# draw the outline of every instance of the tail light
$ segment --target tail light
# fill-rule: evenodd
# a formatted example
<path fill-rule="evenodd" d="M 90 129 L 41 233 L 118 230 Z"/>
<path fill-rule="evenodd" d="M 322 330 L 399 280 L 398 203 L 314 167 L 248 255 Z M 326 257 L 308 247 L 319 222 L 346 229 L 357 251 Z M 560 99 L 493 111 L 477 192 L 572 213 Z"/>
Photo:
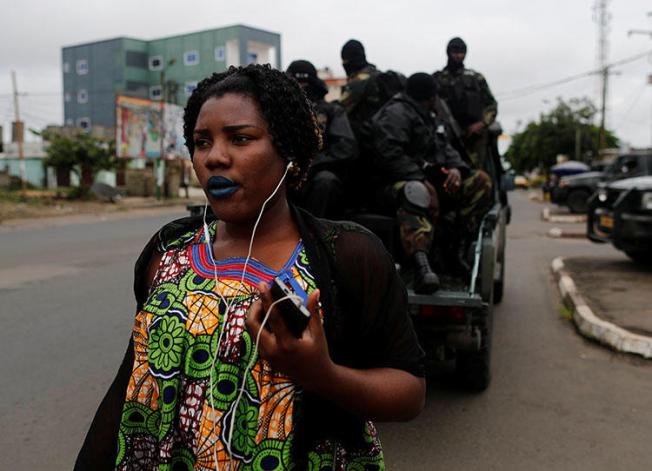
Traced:
<path fill-rule="evenodd" d="M 444 306 L 420 305 L 418 315 L 422 318 L 435 320 L 450 323 L 464 323 L 466 319 L 464 308 L 457 306 Z"/>

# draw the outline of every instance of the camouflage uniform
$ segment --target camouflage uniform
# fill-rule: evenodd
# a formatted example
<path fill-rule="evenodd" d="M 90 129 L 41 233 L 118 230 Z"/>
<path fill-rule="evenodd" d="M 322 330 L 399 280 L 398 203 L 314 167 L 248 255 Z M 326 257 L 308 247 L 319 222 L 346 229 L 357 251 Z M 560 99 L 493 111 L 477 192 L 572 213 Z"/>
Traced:
<path fill-rule="evenodd" d="M 373 117 L 373 134 L 378 166 L 390 183 L 386 189 L 386 194 L 395 208 L 399 222 L 401 239 L 406 254 L 411 255 L 418 251 L 429 252 L 434 234 L 434 229 L 440 210 L 456 209 L 456 223 L 461 237 L 472 237 L 476 232 L 482 218 L 489 207 L 491 196 L 491 180 L 484 171 L 470 169 L 450 144 L 448 137 L 449 129 L 444 121 L 420 108 L 419 104 L 404 93 L 400 93 L 393 98 Z M 459 169 L 462 179 L 461 186 L 456 193 L 446 193 L 443 188 L 445 177 L 442 169 Z M 434 210 L 430 206 L 432 196 L 427 191 L 423 181 L 431 182 L 436 191 L 436 206 Z"/>
<path fill-rule="evenodd" d="M 463 131 L 462 141 L 473 166 L 477 169 L 484 169 L 488 153 L 489 139 L 487 127 L 495 121 L 497 110 L 497 103 L 490 90 L 485 78 L 478 72 L 462 67 L 456 70 L 452 70 L 447 67 L 435 73 L 434 77 L 437 82 L 439 94 L 447 103 L 455 119 Z M 480 133 L 472 134 L 467 131 L 469 126 L 477 122 L 483 122 L 485 127 Z"/>

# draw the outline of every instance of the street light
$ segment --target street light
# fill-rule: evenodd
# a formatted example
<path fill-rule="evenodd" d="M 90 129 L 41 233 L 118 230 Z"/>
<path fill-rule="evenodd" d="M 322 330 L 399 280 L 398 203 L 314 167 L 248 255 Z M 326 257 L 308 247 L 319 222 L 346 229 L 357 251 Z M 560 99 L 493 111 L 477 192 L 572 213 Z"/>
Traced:
<path fill-rule="evenodd" d="M 160 101 L 160 128 L 159 132 L 160 148 L 159 157 L 156 162 L 156 198 L 160 200 L 163 195 L 163 188 L 165 181 L 165 170 L 163 166 L 163 162 L 165 149 L 165 135 L 166 131 L 165 124 L 165 106 L 166 94 L 165 71 L 176 62 L 176 58 L 170 58 L 163 67 L 160 73 L 161 90 Z"/>

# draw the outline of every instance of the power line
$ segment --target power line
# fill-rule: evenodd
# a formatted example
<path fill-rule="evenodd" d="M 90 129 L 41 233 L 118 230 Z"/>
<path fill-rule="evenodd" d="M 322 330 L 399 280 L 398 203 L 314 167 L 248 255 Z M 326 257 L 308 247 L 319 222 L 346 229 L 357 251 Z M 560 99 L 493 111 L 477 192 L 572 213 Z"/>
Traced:
<path fill-rule="evenodd" d="M 647 83 L 642 83 L 644 84 L 637 89 L 634 89 L 634 93 L 631 95 L 629 100 L 627 100 L 628 106 L 626 112 L 620 117 L 618 126 L 615 127 L 615 129 L 619 129 L 621 127 L 627 122 L 629 115 L 636 105 L 640 103 L 639 99 L 642 94 L 647 86 Z"/>
<path fill-rule="evenodd" d="M 496 95 L 498 99 L 505 101 L 524 97 L 539 91 L 550 88 L 594 75 L 603 73 L 602 68 L 593 70 L 573 75 L 553 81 L 541 84 L 528 86 L 506 92 L 498 93 Z M 608 68 L 626 64 L 640 59 L 652 54 L 652 50 L 647 51 L 612 63 L 605 66 Z"/>

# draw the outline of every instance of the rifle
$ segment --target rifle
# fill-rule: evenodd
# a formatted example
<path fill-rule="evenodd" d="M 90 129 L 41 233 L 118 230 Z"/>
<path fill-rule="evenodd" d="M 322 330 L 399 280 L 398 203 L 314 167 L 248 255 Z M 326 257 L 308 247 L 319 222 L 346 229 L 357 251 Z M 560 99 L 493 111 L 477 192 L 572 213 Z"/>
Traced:
<path fill-rule="evenodd" d="M 463 139 L 464 133 L 458 122 L 454 117 L 450 109 L 445 100 L 438 96 L 437 95 L 435 102 L 435 111 L 437 115 L 445 121 L 452 132 L 451 143 L 455 149 L 459 152 L 464 161 L 471 166 L 471 160 L 465 148 Z"/>

